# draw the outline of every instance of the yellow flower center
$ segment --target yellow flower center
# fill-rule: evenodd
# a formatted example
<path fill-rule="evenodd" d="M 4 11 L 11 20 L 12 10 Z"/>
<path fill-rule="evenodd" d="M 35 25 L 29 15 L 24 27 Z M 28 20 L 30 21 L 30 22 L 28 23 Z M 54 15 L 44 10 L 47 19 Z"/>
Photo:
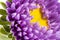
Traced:
<path fill-rule="evenodd" d="M 44 20 L 42 16 L 44 14 L 41 13 L 41 9 L 39 8 L 37 8 L 35 9 L 31 11 L 30 10 L 30 15 L 34 18 L 29 22 L 33 23 L 37 23 L 35 22 L 39 23 L 40 27 L 45 26 L 45 27 L 49 25 L 48 24 L 46 17 Z"/>

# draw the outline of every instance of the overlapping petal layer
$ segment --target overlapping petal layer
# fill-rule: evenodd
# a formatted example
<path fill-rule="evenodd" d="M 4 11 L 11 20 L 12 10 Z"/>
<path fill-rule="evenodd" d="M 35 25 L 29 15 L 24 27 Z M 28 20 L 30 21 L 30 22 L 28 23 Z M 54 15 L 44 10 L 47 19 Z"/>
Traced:
<path fill-rule="evenodd" d="M 10 23 L 11 21 L 11 30 L 16 39 L 17 40 L 60 40 L 60 5 L 57 0 L 24 0 L 26 1 L 22 0 L 12 0 L 12 2 L 11 3 L 7 1 L 7 12 L 8 14 L 7 19 Z M 30 10 L 32 10 L 39 7 L 36 5 L 39 4 L 42 8 L 42 12 L 45 14 L 42 16 L 46 16 L 48 20 L 49 26 L 48 30 L 47 31 L 45 27 L 41 28 L 39 27 L 37 23 L 33 24 L 30 23 L 30 21 L 32 18 L 32 16 L 30 16 Z"/>

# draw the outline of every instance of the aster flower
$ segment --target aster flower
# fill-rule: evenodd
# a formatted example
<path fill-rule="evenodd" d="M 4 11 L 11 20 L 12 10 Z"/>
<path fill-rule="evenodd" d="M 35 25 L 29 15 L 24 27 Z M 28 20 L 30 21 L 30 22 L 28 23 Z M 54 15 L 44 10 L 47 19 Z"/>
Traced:
<path fill-rule="evenodd" d="M 60 26 L 60 22 L 59 24 L 60 20 L 59 22 L 60 17 L 59 16 L 59 10 L 60 12 L 59 7 L 60 9 L 59 4 L 57 1 L 58 0 L 50 0 L 52 1 L 48 0 L 24 0 L 26 1 L 22 0 L 12 0 L 12 2 L 11 3 L 7 1 L 7 12 L 8 14 L 7 19 L 10 23 L 11 21 L 11 31 L 15 37 L 16 39 L 17 40 L 60 40 L 60 36 L 59 38 L 60 34 L 60 28 L 59 30 Z M 36 23 L 32 24 L 31 25 L 30 20 L 32 20 L 32 16 L 30 16 L 30 10 L 32 10 L 38 8 L 37 4 L 40 4 L 38 5 L 42 6 L 42 12 L 45 14 L 43 16 L 47 17 L 49 26 L 48 30 L 44 27 L 40 28 L 39 26 L 40 25 Z M 56 19 L 57 19 L 57 20 L 56 21 Z"/>

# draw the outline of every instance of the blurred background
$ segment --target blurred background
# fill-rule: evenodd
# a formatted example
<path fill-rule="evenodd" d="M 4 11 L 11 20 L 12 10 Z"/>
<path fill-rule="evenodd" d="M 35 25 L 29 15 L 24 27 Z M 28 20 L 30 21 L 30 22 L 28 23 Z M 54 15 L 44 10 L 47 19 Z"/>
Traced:
<path fill-rule="evenodd" d="M 15 40 L 14 36 L 13 38 L 11 31 L 10 33 L 10 24 L 6 19 L 7 14 L 6 11 L 6 1 L 8 0 L 0 0 L 0 40 Z"/>
<path fill-rule="evenodd" d="M 0 2 L 2 2 L 6 3 L 6 0 L 0 0 Z M 3 8 L 0 3 L 0 9 L 4 9 Z"/>

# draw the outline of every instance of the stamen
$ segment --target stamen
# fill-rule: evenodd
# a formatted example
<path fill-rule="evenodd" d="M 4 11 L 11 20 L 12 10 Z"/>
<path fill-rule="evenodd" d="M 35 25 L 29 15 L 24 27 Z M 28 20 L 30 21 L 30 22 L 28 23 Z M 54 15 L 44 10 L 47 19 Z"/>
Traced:
<path fill-rule="evenodd" d="M 34 18 L 29 22 L 34 23 L 36 23 L 37 22 L 40 26 L 41 27 L 45 26 L 46 28 L 48 26 L 48 22 L 46 17 L 44 20 L 42 15 L 44 14 L 41 13 L 41 9 L 39 8 L 37 8 L 35 9 L 31 11 L 30 10 L 30 15 Z"/>

